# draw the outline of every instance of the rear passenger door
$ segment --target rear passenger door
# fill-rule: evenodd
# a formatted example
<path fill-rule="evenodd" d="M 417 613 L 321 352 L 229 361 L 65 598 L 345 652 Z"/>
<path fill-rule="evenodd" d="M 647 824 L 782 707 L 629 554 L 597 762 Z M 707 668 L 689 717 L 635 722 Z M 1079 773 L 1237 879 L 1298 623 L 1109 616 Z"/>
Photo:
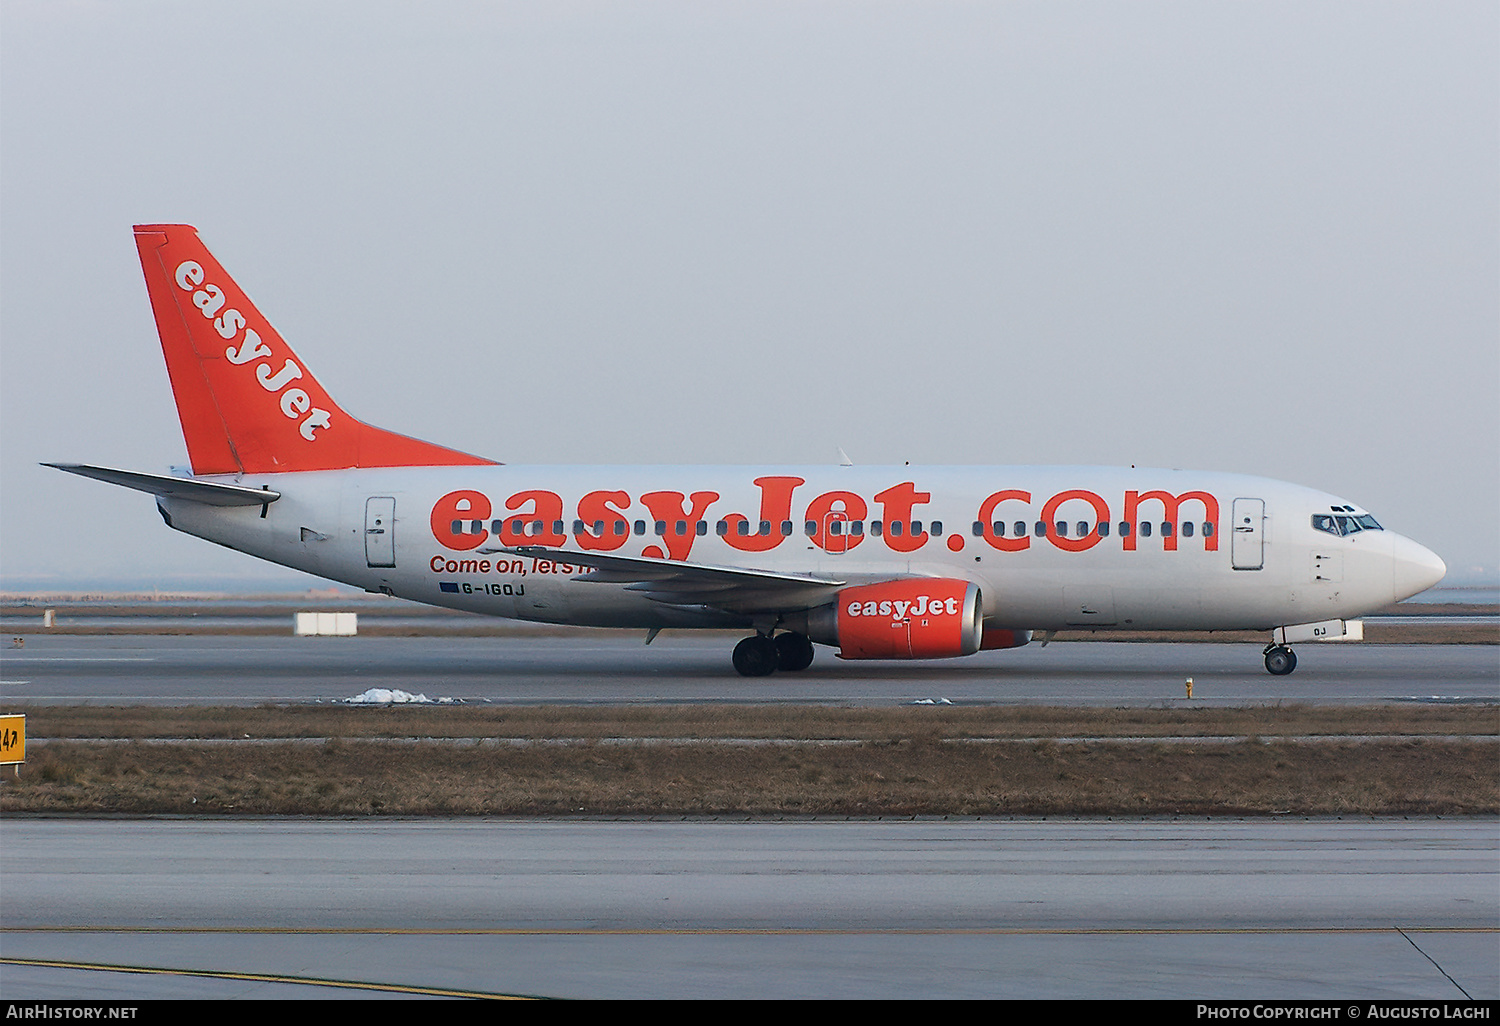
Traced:
<path fill-rule="evenodd" d="M 366 506 L 365 543 L 368 567 L 395 567 L 394 534 L 395 497 L 369 497 Z"/>

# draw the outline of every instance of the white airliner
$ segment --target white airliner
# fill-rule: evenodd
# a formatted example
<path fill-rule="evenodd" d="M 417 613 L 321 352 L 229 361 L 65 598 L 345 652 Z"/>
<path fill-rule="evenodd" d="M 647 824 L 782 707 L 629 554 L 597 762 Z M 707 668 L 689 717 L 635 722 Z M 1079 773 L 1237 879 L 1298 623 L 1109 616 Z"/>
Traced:
<path fill-rule="evenodd" d="M 733 665 L 747 677 L 807 668 L 817 643 L 836 647 L 844 659 L 926 659 L 1025 645 L 1034 633 L 1073 629 L 1270 630 L 1264 665 L 1278 676 L 1296 668 L 1290 642 L 1358 637 L 1357 617 L 1435 585 L 1446 571 L 1439 557 L 1340 497 L 1278 481 L 1234 474 L 1073 466 L 922 467 L 554 466 L 506 465 L 362 424 L 339 407 L 187 225 L 144 225 L 134 232 L 190 458 L 192 476 L 167 476 L 72 464 L 50 466 L 152 494 L 168 526 L 270 561 L 358 587 L 436 605 L 531 621 L 644 629 L 739 628 L 754 631 L 734 648 Z"/>

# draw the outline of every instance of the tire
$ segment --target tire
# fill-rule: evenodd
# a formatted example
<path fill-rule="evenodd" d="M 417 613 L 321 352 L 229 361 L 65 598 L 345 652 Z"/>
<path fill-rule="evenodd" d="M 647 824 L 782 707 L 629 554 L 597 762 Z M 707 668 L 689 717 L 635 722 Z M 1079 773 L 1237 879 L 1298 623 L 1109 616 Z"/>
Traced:
<path fill-rule="evenodd" d="M 1265 665 L 1268 672 L 1274 675 L 1281 676 L 1288 675 L 1295 670 L 1297 663 L 1296 655 L 1291 649 L 1281 646 L 1276 646 L 1267 651 L 1265 655 Z"/>
<path fill-rule="evenodd" d="M 744 639 L 737 644 L 733 652 L 732 661 L 735 669 L 740 675 L 748 677 L 759 677 L 768 675 L 774 672 L 778 664 L 778 653 L 775 641 L 764 635 L 757 635 Z"/>
<path fill-rule="evenodd" d="M 779 634 L 774 639 L 778 657 L 777 670 L 793 672 L 803 670 L 810 666 L 814 658 L 814 649 L 810 640 L 804 635 L 794 632 Z"/>

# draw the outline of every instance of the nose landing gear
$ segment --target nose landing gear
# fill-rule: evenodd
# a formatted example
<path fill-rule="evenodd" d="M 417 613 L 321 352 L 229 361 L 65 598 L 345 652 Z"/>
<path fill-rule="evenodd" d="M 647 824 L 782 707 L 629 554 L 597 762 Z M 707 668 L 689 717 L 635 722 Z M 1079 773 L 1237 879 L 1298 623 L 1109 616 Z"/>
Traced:
<path fill-rule="evenodd" d="M 1297 661 L 1295 653 L 1286 645 L 1268 645 L 1264 652 L 1264 660 L 1267 671 L 1273 675 L 1282 676 L 1292 673 L 1296 669 Z"/>
<path fill-rule="evenodd" d="M 804 635 L 794 632 L 786 632 L 773 637 L 768 634 L 758 634 L 741 640 L 734 649 L 732 659 L 734 667 L 739 674 L 749 677 L 766 676 L 777 670 L 788 671 L 798 671 L 807 668 L 813 660 L 814 652 L 812 642 Z"/>

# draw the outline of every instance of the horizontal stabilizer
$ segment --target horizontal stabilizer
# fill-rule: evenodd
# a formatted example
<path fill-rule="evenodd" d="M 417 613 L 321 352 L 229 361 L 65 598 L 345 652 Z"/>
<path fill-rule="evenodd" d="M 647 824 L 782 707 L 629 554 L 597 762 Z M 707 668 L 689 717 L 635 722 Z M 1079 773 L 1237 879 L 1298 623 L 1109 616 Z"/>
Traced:
<path fill-rule="evenodd" d="M 207 482 L 184 478 L 76 464 L 60 464 L 44 463 L 42 465 L 158 496 L 192 501 L 215 506 L 248 506 L 263 505 L 281 498 L 281 493 L 273 490 Z"/>

